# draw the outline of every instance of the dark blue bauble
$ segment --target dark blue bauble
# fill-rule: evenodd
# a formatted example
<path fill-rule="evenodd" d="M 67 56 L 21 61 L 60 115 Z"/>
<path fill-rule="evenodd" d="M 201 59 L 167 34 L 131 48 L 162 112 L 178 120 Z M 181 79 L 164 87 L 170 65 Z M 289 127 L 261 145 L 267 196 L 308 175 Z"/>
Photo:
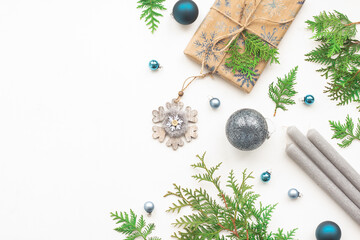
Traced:
<path fill-rule="evenodd" d="M 266 183 L 270 181 L 271 177 L 271 173 L 267 171 L 261 174 L 261 180 Z"/>
<path fill-rule="evenodd" d="M 304 101 L 306 105 L 312 105 L 315 101 L 315 100 L 314 96 L 310 95 L 308 95 L 304 97 Z"/>
<path fill-rule="evenodd" d="M 194 22 L 197 18 L 199 14 L 199 11 L 197 6 L 196 3 L 191 0 L 179 0 L 174 6 L 173 11 L 173 15 L 176 21 L 181 24 L 186 25 L 188 25 Z"/>
<path fill-rule="evenodd" d="M 331 221 L 327 221 L 323 222 L 317 227 L 315 235 L 316 235 L 317 240 L 340 240 L 341 236 L 341 230 L 339 226 L 335 223 Z"/>

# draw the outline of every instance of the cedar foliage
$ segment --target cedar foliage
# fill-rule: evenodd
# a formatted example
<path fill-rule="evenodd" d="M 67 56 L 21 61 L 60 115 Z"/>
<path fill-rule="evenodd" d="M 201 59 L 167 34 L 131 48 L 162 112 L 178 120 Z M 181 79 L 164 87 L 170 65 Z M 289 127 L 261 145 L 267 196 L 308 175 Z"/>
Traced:
<path fill-rule="evenodd" d="M 269 232 L 268 228 L 275 205 L 262 206 L 261 201 L 258 208 L 255 203 L 260 196 L 252 191 L 253 186 L 249 185 L 247 181 L 253 178 L 252 173 L 248 174 L 246 170 L 242 173 L 242 179 L 238 182 L 232 169 L 227 179 L 226 190 L 222 188 L 220 177 L 214 174 L 220 169 L 221 163 L 213 167 L 208 167 L 205 163 L 205 155 L 196 157 L 201 161 L 191 166 L 195 169 L 203 170 L 202 173 L 193 176 L 193 178 L 199 182 L 208 182 L 213 186 L 217 193 L 217 197 L 213 198 L 204 188 L 184 188 L 174 183 L 175 192 L 169 191 L 164 197 L 173 196 L 178 199 L 167 211 L 172 212 L 180 213 L 180 211 L 187 207 L 191 208 L 193 214 L 185 215 L 177 219 L 173 226 L 183 229 L 175 233 L 171 236 L 178 239 L 227 240 L 233 239 L 244 240 L 254 239 L 279 240 L 288 240 L 293 239 L 296 229 L 290 231 L 285 234 L 283 229 L 278 229 L 276 233 Z M 233 193 L 228 195 L 229 190 Z"/>
<path fill-rule="evenodd" d="M 278 78 L 278 83 L 277 81 L 276 86 L 274 86 L 274 82 L 269 85 L 269 94 L 268 92 L 269 97 L 273 100 L 276 105 L 275 107 L 274 116 L 276 116 L 277 110 L 279 108 L 285 111 L 287 111 L 286 105 L 293 105 L 297 103 L 291 98 L 297 94 L 297 93 L 294 89 L 295 82 L 298 69 L 298 65 L 295 68 L 290 71 L 287 75 L 285 75 L 284 79 Z"/>
<path fill-rule="evenodd" d="M 360 24 L 349 20 L 347 16 L 339 12 L 335 11 L 333 13 L 322 12 L 318 16 L 314 16 L 314 21 L 307 20 L 308 27 L 314 34 L 312 38 L 319 43 L 319 46 L 306 55 L 306 61 L 318 63 L 324 66 L 318 70 L 325 78 L 329 80 L 327 85 L 325 91 L 331 99 L 338 102 L 338 105 L 345 105 L 354 102 L 360 102 L 360 77 L 359 73 L 360 61 L 360 56 L 358 53 L 360 49 L 360 41 L 356 40 L 355 37 L 357 32 L 355 24 Z"/>
<path fill-rule="evenodd" d="M 120 224 L 120 226 L 114 229 L 114 230 L 127 236 L 124 240 L 131 240 L 140 239 L 140 238 L 144 240 L 161 240 L 160 238 L 156 237 L 149 237 L 149 236 L 155 228 L 155 224 L 149 224 L 147 225 L 142 215 L 139 219 L 138 219 L 134 212 L 130 209 L 130 214 L 123 212 L 117 213 L 119 212 L 111 213 L 110 214 L 114 221 L 116 221 L 116 224 Z"/>
<path fill-rule="evenodd" d="M 252 81 L 255 74 L 255 67 L 262 61 L 270 61 L 270 63 L 279 63 L 278 56 L 278 51 L 276 48 L 272 48 L 257 36 L 246 32 L 245 31 L 243 35 L 244 41 L 244 47 L 239 46 L 239 37 L 232 41 L 227 51 L 230 55 L 226 60 L 225 65 L 230 68 L 232 68 L 233 73 L 240 72 L 245 75 Z"/>
<path fill-rule="evenodd" d="M 341 122 L 329 121 L 331 128 L 334 132 L 333 139 L 342 139 L 342 142 L 337 144 L 341 147 L 345 148 L 351 145 L 354 140 L 359 140 L 360 142 L 360 119 L 358 119 L 358 123 L 356 127 L 352 119 L 349 115 L 346 118 L 345 122 L 343 125 Z"/>
<path fill-rule="evenodd" d="M 144 19 L 147 25 L 153 34 L 156 31 L 160 22 L 157 17 L 161 17 L 164 16 L 157 11 L 156 10 L 164 11 L 166 9 L 163 4 L 166 0 L 139 0 L 137 8 L 139 8 L 144 9 L 141 14 L 140 19 Z"/>

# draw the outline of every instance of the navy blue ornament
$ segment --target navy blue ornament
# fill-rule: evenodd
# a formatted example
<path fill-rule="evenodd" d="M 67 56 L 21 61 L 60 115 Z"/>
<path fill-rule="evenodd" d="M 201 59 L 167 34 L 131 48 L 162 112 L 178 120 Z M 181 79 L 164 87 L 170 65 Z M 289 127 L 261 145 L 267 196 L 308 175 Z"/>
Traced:
<path fill-rule="evenodd" d="M 300 193 L 297 189 L 293 188 L 291 188 L 288 192 L 288 196 L 292 199 L 296 199 L 300 197 Z"/>
<path fill-rule="evenodd" d="M 216 109 L 220 107 L 221 103 L 219 99 L 217 98 L 212 98 L 210 101 L 210 106 L 214 109 Z"/>
<path fill-rule="evenodd" d="M 197 6 L 196 3 L 191 0 L 180 0 L 174 5 L 173 10 L 173 15 L 176 21 L 181 24 L 186 25 L 188 25 L 194 22 L 197 18 L 199 14 L 199 11 Z"/>
<path fill-rule="evenodd" d="M 271 178 L 271 173 L 269 171 L 265 171 L 267 172 L 262 173 L 260 177 L 261 177 L 261 180 L 265 183 L 269 182 Z"/>
<path fill-rule="evenodd" d="M 304 103 L 307 105 L 312 105 L 315 101 L 315 99 L 313 95 L 306 95 L 304 98 Z"/>
<path fill-rule="evenodd" d="M 266 121 L 264 117 L 260 113 L 255 110 L 251 109 L 243 109 L 237 111 L 231 115 L 226 124 L 226 135 L 230 143 L 236 148 L 243 151 L 249 151 L 254 150 L 260 147 L 269 136 L 268 126 Z"/>
<path fill-rule="evenodd" d="M 147 203 L 146 201 L 144 205 L 144 209 L 147 213 L 151 214 L 153 212 L 154 208 L 155 207 L 153 202 L 149 201 Z"/>
<path fill-rule="evenodd" d="M 150 70 L 155 71 L 159 69 L 160 65 L 158 62 L 159 61 L 153 60 L 152 60 L 149 62 L 149 66 Z"/>
<path fill-rule="evenodd" d="M 339 226 L 335 223 L 331 221 L 326 221 L 319 224 L 319 226 L 317 228 L 315 233 L 317 240 L 340 240 L 341 236 L 341 230 Z"/>

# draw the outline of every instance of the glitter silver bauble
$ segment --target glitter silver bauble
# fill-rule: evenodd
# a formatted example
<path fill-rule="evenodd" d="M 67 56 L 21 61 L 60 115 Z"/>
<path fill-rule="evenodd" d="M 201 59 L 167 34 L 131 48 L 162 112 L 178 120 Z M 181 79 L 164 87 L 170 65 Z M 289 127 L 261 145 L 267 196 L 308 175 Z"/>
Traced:
<path fill-rule="evenodd" d="M 239 149 L 244 151 L 248 151 L 255 150 L 263 144 L 265 140 L 269 138 L 268 126 L 266 121 L 264 117 L 260 113 L 255 110 L 251 109 L 241 109 L 232 114 L 228 120 L 226 126 L 226 134 L 229 141 L 233 146 Z"/>

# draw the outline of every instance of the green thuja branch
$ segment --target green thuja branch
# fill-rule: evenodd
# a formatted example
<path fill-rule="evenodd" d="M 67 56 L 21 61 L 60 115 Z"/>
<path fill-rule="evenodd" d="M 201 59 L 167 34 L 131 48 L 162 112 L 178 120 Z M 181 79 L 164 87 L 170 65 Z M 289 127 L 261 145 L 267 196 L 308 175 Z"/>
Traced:
<path fill-rule="evenodd" d="M 360 140 L 360 119 L 358 119 L 358 123 L 356 127 L 352 119 L 347 115 L 346 119 L 344 124 L 339 123 L 341 122 L 329 121 L 331 128 L 334 132 L 333 139 L 342 139 L 342 142 L 337 144 L 341 147 L 345 148 L 351 145 L 351 143 L 355 140 Z"/>
<path fill-rule="evenodd" d="M 239 45 L 240 44 L 239 37 L 232 41 L 227 52 L 230 56 L 226 60 L 225 65 L 230 68 L 232 68 L 233 73 L 240 72 L 245 75 L 246 75 L 251 81 L 256 74 L 255 71 L 255 67 L 262 61 L 270 61 L 270 63 L 279 63 L 277 55 L 278 55 L 278 51 L 276 48 L 272 48 L 257 36 L 246 32 L 245 31 L 243 35 L 244 41 L 244 48 Z"/>
<path fill-rule="evenodd" d="M 279 108 L 285 111 L 287 111 L 286 105 L 295 105 L 295 101 L 291 98 L 297 94 L 297 93 L 294 89 L 294 88 L 298 66 L 297 66 L 289 72 L 288 75 L 285 75 L 284 79 L 278 78 L 278 81 L 275 87 L 274 82 L 269 85 L 269 94 L 268 92 L 269 97 L 273 100 L 276 105 L 275 107 L 274 116 L 276 116 L 277 110 Z"/>
<path fill-rule="evenodd" d="M 161 240 L 161 238 L 155 237 L 149 237 L 149 236 L 155 228 L 155 224 L 149 224 L 147 225 L 142 215 L 139 219 L 131 209 L 129 214 L 125 212 L 119 212 L 111 213 L 111 216 L 116 223 L 116 224 L 120 224 L 120 226 L 114 229 L 114 230 L 127 236 L 126 239 L 127 240 L 143 239 L 144 240 Z"/>
<path fill-rule="evenodd" d="M 274 233 L 268 230 L 271 217 L 276 205 L 263 206 L 260 201 L 258 208 L 256 202 L 259 197 L 253 190 L 253 186 L 246 183 L 254 177 L 245 170 L 240 181 L 236 179 L 234 170 L 230 171 L 225 185 L 227 189 L 224 189 L 220 182 L 221 177 L 216 174 L 222 163 L 210 168 L 205 162 L 205 155 L 196 157 L 200 160 L 191 166 L 196 169 L 202 172 L 192 177 L 199 182 L 205 182 L 211 185 L 214 189 L 216 193 L 215 197 L 211 196 L 208 191 L 200 187 L 192 189 L 190 188 L 184 188 L 174 183 L 174 191 L 169 191 L 164 197 L 172 196 L 177 199 L 167 211 L 179 213 L 185 208 L 190 208 L 193 212 L 178 218 L 173 225 L 181 229 L 174 233 L 172 237 L 179 239 L 230 240 L 247 240 L 252 239 L 281 240 L 289 240 L 293 239 L 296 229 L 286 233 L 281 229 Z"/>
<path fill-rule="evenodd" d="M 344 105 L 352 102 L 356 102 L 360 100 L 360 76 L 359 72 L 360 62 L 360 56 L 358 53 L 360 49 L 360 41 L 356 40 L 355 37 L 357 32 L 356 25 L 360 22 L 353 22 L 349 20 L 347 16 L 334 10 L 334 13 L 329 13 L 323 12 L 316 16 L 315 15 L 313 21 L 307 20 L 308 27 L 314 34 L 312 38 L 320 44 L 312 51 L 306 54 L 306 61 L 317 63 L 324 66 L 316 71 L 320 72 L 327 79 L 329 79 L 325 91 L 331 99 L 338 102 L 338 105 Z"/>
<path fill-rule="evenodd" d="M 164 16 L 157 11 L 155 10 L 159 10 L 161 11 L 166 10 L 166 9 L 163 4 L 166 0 L 139 0 L 137 8 L 139 8 L 144 9 L 141 14 L 140 19 L 144 19 L 145 21 L 152 33 L 153 33 L 157 30 L 159 22 L 158 17 Z"/>

